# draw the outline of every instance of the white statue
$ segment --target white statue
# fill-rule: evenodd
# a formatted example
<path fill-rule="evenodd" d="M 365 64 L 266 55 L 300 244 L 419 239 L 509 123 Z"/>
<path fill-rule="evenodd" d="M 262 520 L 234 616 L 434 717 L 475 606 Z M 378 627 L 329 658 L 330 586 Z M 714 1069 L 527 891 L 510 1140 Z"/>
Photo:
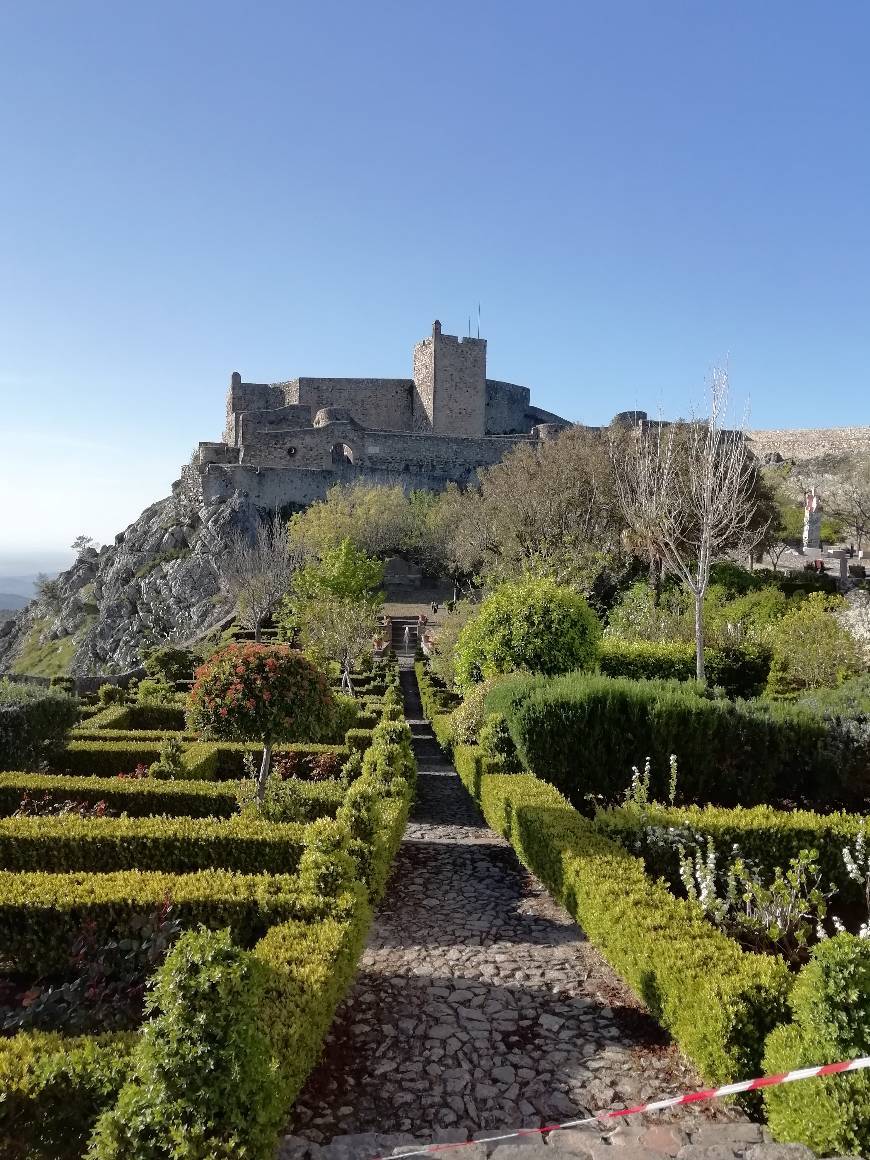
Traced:
<path fill-rule="evenodd" d="M 819 499 L 814 487 L 805 493 L 805 508 L 803 538 L 803 549 L 820 549 L 821 543 L 820 538 L 821 514 Z"/>

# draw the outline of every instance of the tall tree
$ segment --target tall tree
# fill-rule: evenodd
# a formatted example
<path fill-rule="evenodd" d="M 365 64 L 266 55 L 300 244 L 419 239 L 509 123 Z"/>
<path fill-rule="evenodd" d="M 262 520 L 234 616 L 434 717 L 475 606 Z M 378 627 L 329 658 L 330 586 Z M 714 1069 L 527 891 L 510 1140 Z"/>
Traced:
<path fill-rule="evenodd" d="M 705 680 L 703 602 L 709 583 L 711 564 L 730 550 L 749 551 L 760 539 L 757 516 L 761 486 L 760 473 L 742 430 L 730 431 L 723 426 L 728 400 L 727 372 L 718 368 L 711 379 L 709 414 L 700 421 L 667 425 L 658 423 L 634 433 L 634 437 L 611 440 L 611 461 L 624 520 L 632 535 L 651 543 L 694 598 L 695 618 L 696 672 L 699 680 Z"/>

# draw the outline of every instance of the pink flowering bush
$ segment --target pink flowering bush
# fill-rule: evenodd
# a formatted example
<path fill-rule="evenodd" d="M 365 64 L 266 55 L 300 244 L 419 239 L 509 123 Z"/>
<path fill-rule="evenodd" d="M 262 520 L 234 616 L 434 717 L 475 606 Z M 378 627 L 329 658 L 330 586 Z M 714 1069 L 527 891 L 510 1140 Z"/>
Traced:
<path fill-rule="evenodd" d="M 329 734 L 335 711 L 334 699 L 325 677 L 304 655 L 283 644 L 245 643 L 230 645 L 216 653 L 196 671 L 194 685 L 189 696 L 187 715 L 189 725 L 203 737 L 227 740 L 259 740 L 264 744 L 264 755 L 259 780 L 260 795 L 264 790 L 270 767 L 272 746 L 279 742 L 316 741 Z"/>

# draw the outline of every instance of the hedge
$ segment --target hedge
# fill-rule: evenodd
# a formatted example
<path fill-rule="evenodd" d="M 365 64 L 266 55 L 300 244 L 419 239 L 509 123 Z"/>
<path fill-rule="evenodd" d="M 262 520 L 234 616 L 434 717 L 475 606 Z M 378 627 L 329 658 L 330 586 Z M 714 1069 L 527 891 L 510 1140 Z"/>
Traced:
<path fill-rule="evenodd" d="M 461 698 L 450 692 L 430 672 L 425 662 L 417 661 L 414 666 L 424 715 L 429 721 L 437 740 L 446 753 L 451 753 L 453 742 L 451 716 L 452 712 L 461 702 Z"/>
<path fill-rule="evenodd" d="M 292 921 L 273 926 L 251 952 L 268 970 L 262 1006 L 262 1021 L 271 1044 L 273 1062 L 278 1075 L 283 1108 L 288 1111 L 320 1056 L 322 1046 L 338 1005 L 350 985 L 366 939 L 371 917 L 370 907 L 362 901 L 345 919 L 327 917 L 315 924 Z"/>
<path fill-rule="evenodd" d="M 171 781 L 153 778 L 131 779 L 9 772 L 0 775 L 0 816 L 8 816 L 17 810 L 25 794 L 38 799 L 47 792 L 54 801 L 74 800 L 95 804 L 104 800 L 108 808 L 135 817 L 158 815 L 201 817 L 229 817 L 238 812 L 237 786 L 230 782 L 217 783 L 193 780 Z"/>
<path fill-rule="evenodd" d="M 131 818 L 82 818 L 74 814 L 57 817 L 17 817 L 0 819 L 0 869 L 24 871 L 91 872 L 133 870 L 187 873 L 212 867 L 254 873 L 288 874 L 296 869 L 305 846 L 305 825 L 300 823 L 270 823 L 244 815 L 230 819 L 141 817 Z"/>
<path fill-rule="evenodd" d="M 704 848 L 709 836 L 716 851 L 725 859 L 733 861 L 735 845 L 741 856 L 759 868 L 763 875 L 772 879 L 776 868 L 784 868 L 803 850 L 817 850 L 822 890 L 833 884 L 837 892 L 835 902 L 860 905 L 864 902 L 864 888 L 847 875 L 842 853 L 865 827 L 865 818 L 841 812 L 822 815 L 809 811 L 784 811 L 768 806 L 728 809 L 710 806 L 669 808 L 654 804 L 641 811 L 631 807 L 610 809 L 596 814 L 595 825 L 599 831 L 642 857 L 650 874 L 663 877 L 674 886 L 679 886 L 679 855 L 673 844 L 657 840 L 662 830 L 690 831 L 698 835 Z"/>
<path fill-rule="evenodd" d="M 175 914 L 186 928 L 201 922 L 213 929 L 229 925 L 237 942 L 250 946 L 274 924 L 292 918 L 314 921 L 330 913 L 345 914 L 355 905 L 354 891 L 333 902 L 304 889 L 297 875 L 244 874 L 228 870 L 206 870 L 188 874 L 128 870 L 97 874 L 0 871 L 0 946 L 19 971 L 40 975 L 68 967 L 69 949 L 87 918 L 95 923 L 97 937 L 106 937 L 135 915 L 152 912 L 169 897 Z"/>
<path fill-rule="evenodd" d="M 11 1037 L 0 1039 L 0 1160 L 79 1160 L 85 1150 L 92 1127 L 99 1113 L 112 1102 L 124 1081 L 137 1035 L 130 1033 L 68 1037 L 52 1032 L 21 1032 Z"/>
<path fill-rule="evenodd" d="M 0 769 L 26 768 L 36 766 L 48 749 L 60 743 L 65 733 L 78 720 L 79 702 L 64 694 L 29 685 L 0 682 Z"/>
<path fill-rule="evenodd" d="M 556 678 L 520 677 L 497 686 L 486 696 L 486 710 L 503 713 L 523 766 L 561 789 L 580 808 L 590 794 L 611 801 L 621 797 L 630 780 L 632 768 L 651 758 L 654 795 L 663 799 L 667 784 L 670 754 L 676 754 L 679 762 L 679 792 L 686 801 L 727 805 L 750 805 L 785 799 L 832 805 L 863 798 L 870 775 L 870 752 L 858 740 L 799 707 L 731 701 L 702 695 L 695 686 L 671 682 L 633 681 L 579 673 Z"/>
<path fill-rule="evenodd" d="M 777 1074 L 814 1065 L 864 1057 L 870 1054 L 870 942 L 848 935 L 840 935 L 815 947 L 809 963 L 801 970 L 790 997 L 794 1022 L 775 1029 L 769 1037 L 764 1062 L 764 1070 Z M 835 1075 L 765 1089 L 764 1096 L 769 1125 L 778 1140 L 803 1143 L 823 1156 L 866 1155 L 870 1145 L 870 1072 L 865 1071 Z"/>
<path fill-rule="evenodd" d="M 457 746 L 454 762 L 465 785 L 478 801 L 489 825 L 508 839 L 525 865 L 542 880 L 550 892 L 569 912 L 618 973 L 623 976 L 694 1062 L 709 1083 L 728 1082 L 758 1073 L 766 1033 L 783 1020 L 790 981 L 787 965 L 774 957 L 748 953 L 706 921 L 698 904 L 677 898 L 645 873 L 643 862 L 601 834 L 552 787 L 528 775 L 500 775 L 483 772 L 480 750 Z"/>
<path fill-rule="evenodd" d="M 694 644 L 682 642 L 629 642 L 606 636 L 600 646 L 599 667 L 602 674 L 612 677 L 626 677 L 634 680 L 647 679 L 694 681 L 696 677 L 696 657 Z M 771 651 L 762 647 L 751 649 L 733 647 L 722 649 L 704 649 L 706 675 L 709 685 L 721 687 L 730 697 L 752 698 L 761 695 L 766 685 L 771 665 Z"/>
<path fill-rule="evenodd" d="M 73 774 L 107 776 L 131 772 L 139 765 L 149 765 L 159 759 L 160 736 L 150 740 L 71 740 L 54 763 L 62 770 Z M 258 764 L 263 746 L 256 742 L 227 742 L 197 741 L 186 746 L 183 756 L 187 777 L 203 780 L 237 780 L 245 776 L 245 755 L 250 754 Z M 348 745 L 296 744 L 274 746 L 273 758 L 285 752 L 294 752 L 312 756 L 332 752 L 344 760 L 349 754 Z M 365 738 L 370 741 L 370 731 Z"/>
<path fill-rule="evenodd" d="M 105 728 L 116 730 L 157 730 L 173 732 L 184 732 L 186 728 L 184 708 L 178 706 L 158 704 L 122 704 L 110 706 L 89 720 L 86 727 L 90 730 L 101 730 Z"/>

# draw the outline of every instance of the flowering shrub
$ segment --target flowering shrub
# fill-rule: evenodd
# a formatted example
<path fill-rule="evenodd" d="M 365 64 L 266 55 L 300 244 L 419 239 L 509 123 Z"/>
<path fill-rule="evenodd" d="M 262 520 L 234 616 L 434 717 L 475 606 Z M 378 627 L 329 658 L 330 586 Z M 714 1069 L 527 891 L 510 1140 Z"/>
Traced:
<path fill-rule="evenodd" d="M 215 654 L 197 670 L 195 684 L 189 696 L 188 721 L 193 729 L 207 737 L 229 740 L 261 740 L 265 747 L 259 778 L 260 794 L 264 790 L 271 762 L 271 747 L 275 742 L 314 741 L 329 733 L 334 715 L 334 699 L 324 675 L 305 656 L 287 646 L 247 643 L 228 646 Z"/>

